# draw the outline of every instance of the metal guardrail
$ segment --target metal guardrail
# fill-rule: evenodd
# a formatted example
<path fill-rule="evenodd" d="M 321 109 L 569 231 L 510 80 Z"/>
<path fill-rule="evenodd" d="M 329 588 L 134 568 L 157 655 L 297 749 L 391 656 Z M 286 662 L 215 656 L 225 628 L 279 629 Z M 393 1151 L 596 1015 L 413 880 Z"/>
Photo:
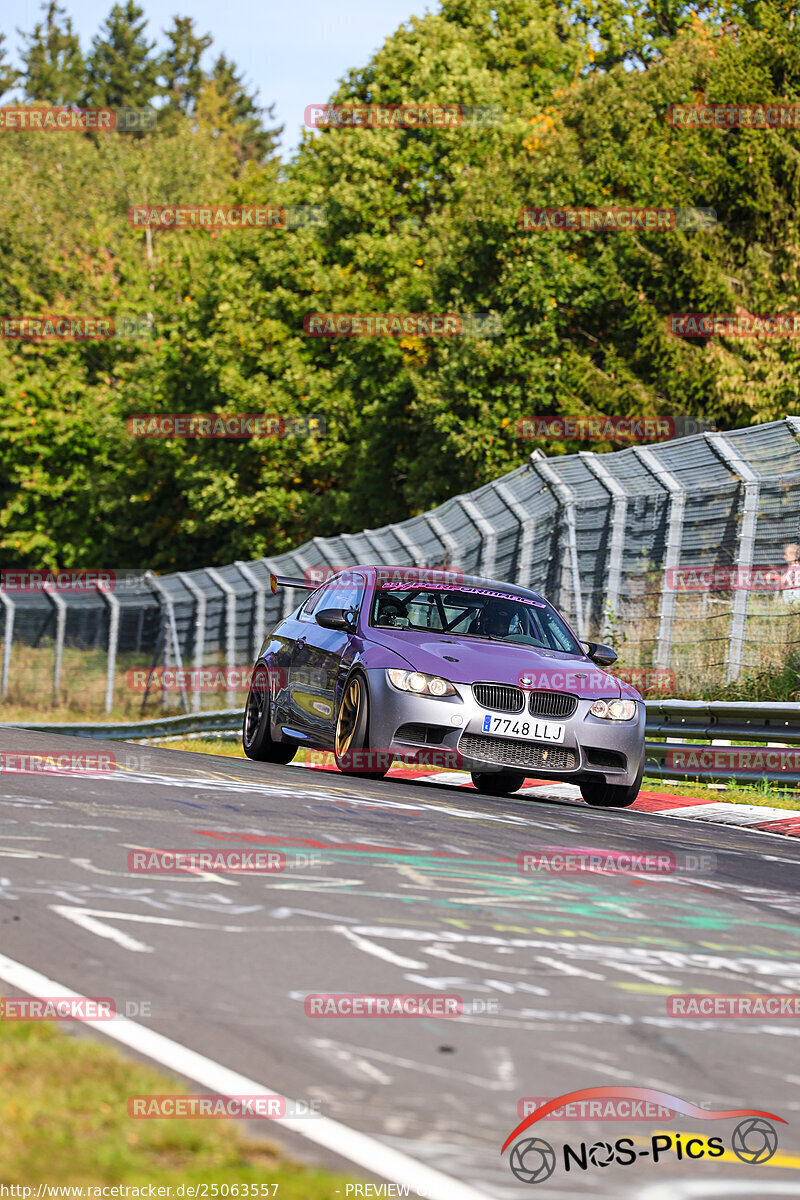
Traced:
<path fill-rule="evenodd" d="M 679 780 L 737 780 L 753 782 L 760 778 L 791 784 L 800 783 L 800 751 L 790 748 L 800 744 L 800 704 L 784 702 L 764 703 L 672 700 L 646 701 L 647 714 L 646 774 Z M 701 739 L 716 745 L 704 745 L 684 738 Z M 731 746 L 731 742 L 747 744 Z M 780 745 L 791 749 L 781 751 Z"/>
<path fill-rule="evenodd" d="M 800 751 L 774 749 L 766 742 L 791 747 L 800 746 L 800 703 L 759 703 L 670 699 L 645 701 L 647 712 L 646 774 L 674 780 L 740 780 L 753 782 L 761 778 L 793 784 L 800 783 Z M 227 732 L 241 728 L 243 709 L 227 709 L 130 723 L 0 723 L 0 730 L 16 728 L 94 738 L 126 740 Z M 763 757 L 763 769 L 752 764 L 759 751 Z M 749 768 L 741 765 L 746 756 L 752 760 Z M 748 745 L 728 746 L 729 742 L 744 742 Z M 749 756 L 740 753 L 749 749 Z"/>
<path fill-rule="evenodd" d="M 143 738 L 223 732 L 242 728 L 244 708 L 220 710 L 203 713 L 194 713 L 130 723 L 35 723 L 21 722 L 0 724 L 0 731 L 7 729 L 25 729 L 36 732 L 45 732 L 107 740 L 131 740 Z"/>

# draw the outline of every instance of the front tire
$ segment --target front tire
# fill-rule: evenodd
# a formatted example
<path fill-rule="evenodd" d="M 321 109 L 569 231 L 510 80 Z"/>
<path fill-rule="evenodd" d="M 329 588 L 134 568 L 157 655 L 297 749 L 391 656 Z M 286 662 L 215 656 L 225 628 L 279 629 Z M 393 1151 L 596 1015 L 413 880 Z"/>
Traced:
<path fill-rule="evenodd" d="M 295 756 L 298 747 L 289 743 L 277 742 L 272 739 L 270 732 L 270 698 L 269 675 L 265 666 L 259 664 L 253 673 L 244 714 L 242 741 L 244 752 L 250 759 L 287 765 Z"/>
<path fill-rule="evenodd" d="M 344 774 L 357 774 L 372 780 L 383 780 L 391 765 L 392 759 L 391 755 L 379 756 L 369 750 L 369 701 L 365 677 L 359 672 L 355 672 L 346 681 L 336 720 L 334 743 L 334 756 L 337 768 Z M 376 758 L 375 769 L 362 770 L 365 763 L 372 767 L 371 757 Z"/>
<path fill-rule="evenodd" d="M 643 774 L 643 763 L 633 784 L 629 786 L 610 785 L 604 782 L 587 782 L 580 785 L 583 798 L 588 806 L 606 808 L 621 808 L 628 807 L 634 803 L 640 791 Z"/>
<path fill-rule="evenodd" d="M 526 777 L 524 772 L 510 772 L 504 771 L 490 772 L 472 771 L 471 776 L 472 782 L 478 791 L 493 796 L 508 796 L 519 790 L 522 786 Z"/>

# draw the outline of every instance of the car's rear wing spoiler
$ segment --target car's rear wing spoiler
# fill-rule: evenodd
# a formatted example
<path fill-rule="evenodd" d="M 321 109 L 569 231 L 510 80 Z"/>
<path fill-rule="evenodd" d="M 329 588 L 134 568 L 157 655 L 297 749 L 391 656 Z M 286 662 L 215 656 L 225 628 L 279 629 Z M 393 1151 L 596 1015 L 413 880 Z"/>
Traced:
<path fill-rule="evenodd" d="M 298 588 L 311 591 L 315 591 L 320 586 L 320 582 L 311 582 L 304 579 L 279 576 L 271 576 L 275 581 L 276 585 L 289 588 Z"/>

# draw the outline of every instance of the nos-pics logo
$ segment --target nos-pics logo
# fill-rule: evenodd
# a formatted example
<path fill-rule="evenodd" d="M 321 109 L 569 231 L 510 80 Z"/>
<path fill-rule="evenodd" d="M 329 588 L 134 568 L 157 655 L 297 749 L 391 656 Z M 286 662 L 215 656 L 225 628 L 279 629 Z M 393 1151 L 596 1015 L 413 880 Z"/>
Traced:
<path fill-rule="evenodd" d="M 731 1136 L 730 1149 L 741 1162 L 753 1165 L 763 1164 L 772 1158 L 778 1147 L 778 1133 L 771 1121 L 786 1123 L 782 1117 L 759 1110 L 712 1110 L 704 1109 L 670 1094 L 647 1088 L 607 1086 L 577 1090 L 547 1101 L 528 1116 L 513 1130 L 501 1148 L 501 1156 L 514 1141 L 509 1158 L 510 1169 L 517 1179 L 527 1184 L 543 1183 L 555 1173 L 559 1155 L 550 1143 L 538 1136 L 519 1138 L 537 1122 L 567 1105 L 589 1100 L 633 1100 L 656 1104 L 694 1119 L 718 1121 L 740 1118 Z M 651 1158 L 656 1164 L 663 1155 L 674 1153 L 678 1159 L 719 1158 L 727 1152 L 721 1136 L 707 1138 L 675 1133 L 661 1133 L 649 1137 L 649 1144 L 626 1137 L 590 1144 L 562 1145 L 563 1168 L 567 1172 L 611 1165 L 630 1166 L 639 1158 Z"/>

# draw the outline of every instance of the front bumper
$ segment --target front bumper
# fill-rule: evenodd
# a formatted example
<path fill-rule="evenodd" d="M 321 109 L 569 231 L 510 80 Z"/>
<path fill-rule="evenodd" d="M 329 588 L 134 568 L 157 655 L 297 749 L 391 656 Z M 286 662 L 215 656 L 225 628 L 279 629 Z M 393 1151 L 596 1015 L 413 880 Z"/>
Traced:
<path fill-rule="evenodd" d="M 615 786 L 630 786 L 636 780 L 645 755 L 645 704 L 637 702 L 637 716 L 630 721 L 615 722 L 592 717 L 589 712 L 594 698 L 580 699 L 572 716 L 539 718 L 565 726 L 563 741 L 556 743 L 498 736 L 484 732 L 483 725 L 485 715 L 534 720 L 527 714 L 500 713 L 482 706 L 474 697 L 471 685 L 455 684 L 458 695 L 441 699 L 402 692 L 392 687 L 382 669 L 367 670 L 370 694 L 370 747 L 415 761 L 452 765 L 478 771 L 506 770 L 523 771 L 527 777 L 576 782 L 604 780 Z"/>

